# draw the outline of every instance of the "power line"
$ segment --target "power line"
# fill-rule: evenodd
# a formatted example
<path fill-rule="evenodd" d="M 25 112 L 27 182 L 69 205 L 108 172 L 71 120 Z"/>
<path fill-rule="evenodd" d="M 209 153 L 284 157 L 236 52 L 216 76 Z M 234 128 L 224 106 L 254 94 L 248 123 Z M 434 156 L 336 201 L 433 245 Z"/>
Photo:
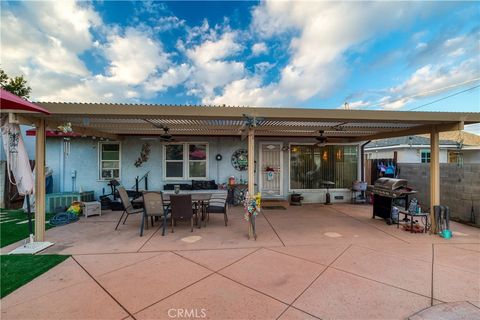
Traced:
<path fill-rule="evenodd" d="M 474 89 L 480 87 L 480 85 L 477 85 L 466 89 L 452 94 L 435 100 L 425 104 L 412 108 L 406 111 L 412 111 L 432 104 L 446 99 L 460 94 Z"/>
<path fill-rule="evenodd" d="M 363 108 L 367 108 L 379 106 L 382 106 L 394 103 L 399 101 L 406 100 L 410 100 L 410 99 L 431 94 L 435 92 L 442 91 L 450 89 L 470 83 L 475 82 L 480 80 L 479 76 L 476 78 L 472 79 L 459 83 L 457 83 L 447 86 L 426 91 L 414 94 L 415 95 L 406 96 L 391 100 L 380 103 L 371 104 L 361 107 Z"/>

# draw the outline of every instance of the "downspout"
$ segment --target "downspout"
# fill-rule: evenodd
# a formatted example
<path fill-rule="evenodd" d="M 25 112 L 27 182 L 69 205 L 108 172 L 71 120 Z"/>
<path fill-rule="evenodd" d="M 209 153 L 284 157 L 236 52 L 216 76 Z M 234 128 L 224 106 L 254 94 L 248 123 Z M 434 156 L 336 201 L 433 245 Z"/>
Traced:
<path fill-rule="evenodd" d="M 365 147 L 366 145 L 372 141 L 370 140 L 361 145 L 361 181 L 364 181 L 365 179 L 365 169 L 364 165 L 365 159 L 364 161 Z"/>

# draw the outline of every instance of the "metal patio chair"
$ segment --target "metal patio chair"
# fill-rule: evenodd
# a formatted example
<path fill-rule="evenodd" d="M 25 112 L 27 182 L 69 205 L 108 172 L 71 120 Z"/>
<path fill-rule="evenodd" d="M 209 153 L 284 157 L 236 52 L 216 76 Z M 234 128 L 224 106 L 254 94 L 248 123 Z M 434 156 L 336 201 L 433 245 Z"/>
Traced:
<path fill-rule="evenodd" d="M 140 213 L 144 210 L 142 209 L 135 209 L 132 204 L 124 187 L 120 187 L 117 189 L 120 196 L 121 201 L 124 208 L 124 210 L 121 215 L 115 228 L 116 231 L 124 215 L 126 214 L 123 224 L 125 224 L 125 223 L 127 219 L 130 214 L 135 214 Z"/>
<path fill-rule="evenodd" d="M 208 222 L 210 213 L 215 214 L 223 214 L 224 218 L 225 226 L 227 226 L 228 220 L 227 212 L 228 210 L 227 197 L 229 196 L 226 194 L 213 194 L 209 201 L 207 205 L 206 210 L 207 217 L 206 218 Z"/>
<path fill-rule="evenodd" d="M 183 219 L 185 220 L 190 219 L 191 225 L 191 232 L 193 232 L 193 224 L 194 214 L 196 220 L 198 220 L 197 211 L 192 206 L 192 195 L 170 195 L 171 217 L 172 217 L 171 221 L 172 233 L 174 232 L 174 227 L 176 220 Z"/>
<path fill-rule="evenodd" d="M 150 216 L 153 226 L 153 217 L 159 217 L 162 221 L 162 228 L 163 226 L 162 234 L 164 237 L 167 223 L 167 219 L 171 217 L 169 206 L 165 205 L 162 194 L 163 193 L 159 192 L 147 191 L 142 194 L 144 203 L 143 213 L 142 218 L 140 230 L 140 236 L 143 236 L 143 232 L 144 228 L 146 222 L 148 229 L 148 219 Z"/>

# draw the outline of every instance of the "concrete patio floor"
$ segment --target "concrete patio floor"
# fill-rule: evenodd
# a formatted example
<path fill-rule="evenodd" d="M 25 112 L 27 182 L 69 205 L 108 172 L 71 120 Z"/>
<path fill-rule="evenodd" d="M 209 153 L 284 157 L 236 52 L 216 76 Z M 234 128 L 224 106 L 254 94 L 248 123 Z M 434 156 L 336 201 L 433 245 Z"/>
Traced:
<path fill-rule="evenodd" d="M 385 224 L 383 220 L 371 218 L 372 207 L 367 205 L 336 204 L 331 206 L 319 205 L 290 206 L 285 210 L 264 210 L 257 218 L 257 241 L 247 239 L 247 225 L 243 218 L 242 207 L 230 208 L 228 227 L 223 226 L 223 216 L 211 215 L 207 228 L 195 229 L 192 234 L 187 223 L 179 223 L 174 233 L 169 232 L 162 238 L 158 222 L 139 237 L 139 216 L 132 216 L 115 232 L 114 227 L 121 212 L 106 212 L 100 217 L 81 218 L 80 222 L 46 231 L 47 239 L 55 243 L 46 253 L 72 254 L 70 258 L 1 300 L 1 319 L 170 319 L 193 318 L 222 319 L 382 319 L 428 318 L 425 308 L 446 303 L 466 301 L 468 316 L 480 317 L 480 230 L 452 222 L 451 227 L 455 235 L 449 240 L 426 234 L 412 234 Z M 463 303 L 451 308 L 436 308 L 437 312 L 458 309 Z M 4 254 L 19 244 L 1 249 Z"/>

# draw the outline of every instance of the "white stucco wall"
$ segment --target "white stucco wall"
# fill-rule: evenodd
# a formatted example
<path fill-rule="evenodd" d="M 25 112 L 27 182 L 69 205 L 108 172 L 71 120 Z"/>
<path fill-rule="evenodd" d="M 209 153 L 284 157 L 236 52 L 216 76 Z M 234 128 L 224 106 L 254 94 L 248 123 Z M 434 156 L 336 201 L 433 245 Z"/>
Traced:
<path fill-rule="evenodd" d="M 480 150 L 462 150 L 464 164 L 476 164 L 480 163 Z"/>
<path fill-rule="evenodd" d="M 93 190 L 96 197 L 111 191 L 106 182 L 98 179 L 98 141 L 91 138 L 72 138 L 70 144 L 70 155 L 64 159 L 64 172 L 62 176 L 63 138 L 47 138 L 46 158 L 47 166 L 53 168 L 54 192 L 72 191 L 72 181 L 71 174 L 72 170 L 77 170 L 76 191 L 81 187 L 84 191 Z M 158 141 L 149 141 L 151 148 L 149 160 L 137 169 L 134 165 L 135 160 L 139 157 L 141 149 L 143 143 L 148 142 L 138 137 L 126 137 L 121 143 L 121 184 L 128 188 L 134 187 L 136 176 L 142 176 L 149 170 L 149 190 L 163 190 L 164 183 L 189 183 L 191 180 L 163 180 L 163 145 Z M 209 179 L 213 179 L 218 183 L 226 183 L 229 177 L 234 175 L 238 181 L 242 177 L 247 180 L 247 172 L 236 171 L 231 164 L 231 156 L 234 151 L 240 148 L 247 148 L 247 140 L 242 140 L 238 137 L 189 137 L 183 138 L 177 137 L 178 142 L 185 142 L 192 141 L 209 143 Z M 259 142 L 264 141 L 270 142 L 277 141 L 285 142 L 286 146 L 290 142 L 310 143 L 313 141 L 300 138 L 294 139 L 272 138 L 257 138 L 255 142 L 255 158 L 258 170 Z M 283 151 L 283 199 L 289 196 L 289 177 L 288 173 L 289 157 L 289 151 Z M 325 202 L 325 190 L 313 190 L 302 192 L 306 202 Z M 333 202 L 350 201 L 351 192 L 346 189 L 330 190 Z M 223 158 L 220 162 L 214 159 L 217 154 L 221 154 Z M 334 196 L 343 196 L 343 200 L 336 200 Z M 360 163 L 358 169 L 358 178 L 360 175 Z M 256 173 L 256 183 L 258 183 L 258 173 Z"/>
<path fill-rule="evenodd" d="M 394 151 L 398 152 L 397 153 L 397 163 L 421 163 L 421 150 L 429 150 L 429 148 L 418 148 L 412 147 L 414 148 L 402 148 L 382 150 L 383 149 L 377 150 L 366 150 L 366 154 L 368 155 L 368 159 L 377 159 L 394 158 Z M 440 163 L 448 163 L 448 151 L 444 149 L 440 149 Z"/>

